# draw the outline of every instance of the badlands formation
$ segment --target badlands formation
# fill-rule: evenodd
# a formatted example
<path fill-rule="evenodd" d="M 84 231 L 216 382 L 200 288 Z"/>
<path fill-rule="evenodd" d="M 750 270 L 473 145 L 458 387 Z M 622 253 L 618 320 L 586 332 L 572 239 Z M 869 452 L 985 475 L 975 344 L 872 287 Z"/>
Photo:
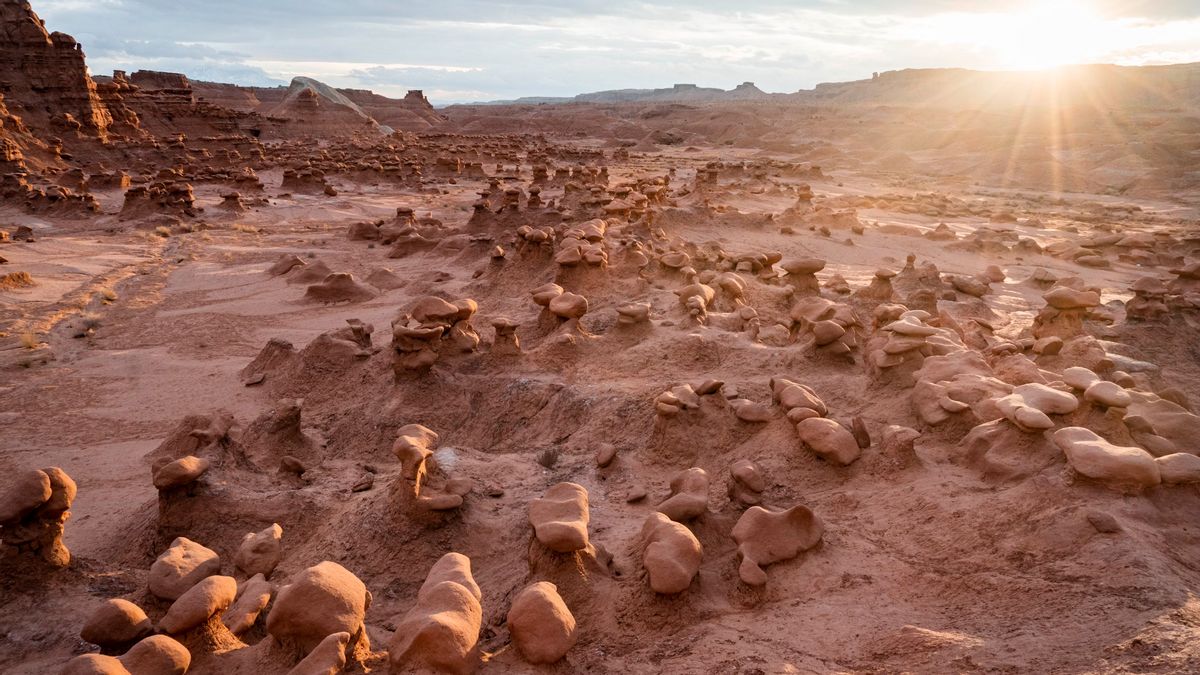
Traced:
<path fill-rule="evenodd" d="M 398 100 L 299 78 L 286 88 L 253 89 L 146 71 L 91 78 L 79 43 L 46 29 L 25 1 L 0 4 L 0 672 L 11 673 L 407 673 L 1188 672 L 1200 669 L 1200 415 L 1200 145 L 1196 112 L 1127 96 L 1100 110 L 1078 107 L 1043 116 L 985 101 L 974 109 L 871 103 L 873 85 L 892 97 L 918 74 L 884 76 L 806 97 L 772 97 L 743 84 L 737 96 L 706 97 L 703 90 L 533 105 L 431 106 L 418 91 Z M 945 73 L 911 86 L 941 87 Z"/>

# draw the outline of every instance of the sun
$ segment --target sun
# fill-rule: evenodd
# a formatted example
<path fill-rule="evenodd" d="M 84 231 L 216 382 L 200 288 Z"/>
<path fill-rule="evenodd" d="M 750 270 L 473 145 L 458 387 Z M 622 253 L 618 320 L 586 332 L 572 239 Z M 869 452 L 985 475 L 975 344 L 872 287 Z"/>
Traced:
<path fill-rule="evenodd" d="M 999 23 L 987 31 L 994 44 L 999 67 L 1025 70 L 1045 69 L 1065 65 L 1087 62 L 1103 53 L 1108 25 L 1088 3 L 1077 0 L 1034 1 L 1023 9 L 997 16 Z"/>

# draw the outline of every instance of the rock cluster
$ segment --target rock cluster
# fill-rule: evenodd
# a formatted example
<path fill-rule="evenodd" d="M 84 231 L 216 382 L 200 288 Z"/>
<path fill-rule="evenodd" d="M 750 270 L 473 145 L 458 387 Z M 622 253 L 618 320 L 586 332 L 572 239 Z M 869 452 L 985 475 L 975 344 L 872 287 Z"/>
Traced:
<path fill-rule="evenodd" d="M 479 347 L 480 337 L 470 323 L 470 319 L 478 309 L 477 303 L 469 299 L 458 300 L 452 303 L 434 296 L 428 296 L 416 302 L 410 311 L 392 322 L 392 347 L 394 352 L 393 367 L 397 379 L 428 372 L 442 354 L 471 353 Z"/>
<path fill-rule="evenodd" d="M 431 460 L 439 440 L 439 434 L 419 424 L 409 424 L 399 429 L 391 450 L 402 464 L 399 491 L 409 505 L 422 512 L 449 512 L 461 507 L 467 494 L 472 490 L 471 480 L 448 477 Z"/>
<path fill-rule="evenodd" d="M 54 567 L 64 567 L 71 562 L 71 554 L 63 542 L 64 524 L 70 516 L 70 509 L 77 492 L 76 484 L 65 472 L 55 466 L 46 469 L 20 471 L 8 477 L 0 494 L 0 557 L 14 556 L 27 560 L 35 560 Z"/>

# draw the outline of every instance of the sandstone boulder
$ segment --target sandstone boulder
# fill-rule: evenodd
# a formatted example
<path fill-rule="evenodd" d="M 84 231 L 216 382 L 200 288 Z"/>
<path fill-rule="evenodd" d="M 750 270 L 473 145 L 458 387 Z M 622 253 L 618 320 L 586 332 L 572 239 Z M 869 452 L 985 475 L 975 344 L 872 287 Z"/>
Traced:
<path fill-rule="evenodd" d="M 1172 485 L 1179 484 L 1191 484 L 1200 482 L 1200 456 L 1189 453 L 1172 453 L 1154 459 L 1160 470 L 1161 479 L 1163 483 Z"/>
<path fill-rule="evenodd" d="M 543 581 L 528 585 L 516 596 L 508 613 L 507 620 L 512 639 L 526 660 L 536 664 L 558 662 L 574 644 L 577 638 L 575 619 L 559 594 L 556 585 Z"/>
<path fill-rule="evenodd" d="M 709 487 L 709 477 L 706 471 L 700 468 L 694 467 L 675 474 L 670 481 L 670 496 L 657 506 L 656 510 L 677 522 L 684 522 L 703 515 L 707 510 Z"/>
<path fill-rule="evenodd" d="M 164 617 L 159 621 L 158 626 L 161 631 L 168 634 L 180 634 L 203 624 L 211 617 L 223 611 L 232 604 L 237 592 L 237 580 L 227 576 L 209 576 L 200 581 L 185 592 L 173 603 Z"/>
<path fill-rule="evenodd" d="M 79 635 L 82 639 L 106 649 L 117 649 L 131 644 L 154 632 L 154 626 L 143 610 L 135 604 L 123 599 L 110 599 L 103 602 L 91 615 L 85 623 Z"/>
<path fill-rule="evenodd" d="M 148 578 L 149 589 L 155 596 L 167 600 L 175 600 L 206 577 L 219 574 L 221 569 L 221 562 L 217 553 L 187 538 L 177 537 L 168 549 L 161 554 L 151 566 Z"/>
<path fill-rule="evenodd" d="M 564 482 L 551 487 L 542 498 L 533 500 L 529 507 L 529 519 L 536 537 L 540 543 L 550 550 L 561 553 L 570 553 L 588 548 L 588 523 L 589 519 L 588 496 L 586 489 L 575 483 Z"/>
<path fill-rule="evenodd" d="M 392 672 L 421 672 L 427 670 L 450 673 L 468 673 L 475 669 L 478 658 L 476 647 L 482 623 L 481 593 L 471 574 L 470 559 L 458 553 L 446 553 L 431 569 L 418 594 L 416 605 L 399 621 L 388 651 Z"/>
<path fill-rule="evenodd" d="M 1072 467 L 1082 475 L 1107 483 L 1145 487 L 1157 485 L 1162 481 L 1161 470 L 1154 457 L 1141 448 L 1114 445 L 1088 429 L 1080 427 L 1066 427 L 1055 432 L 1052 436 L 1054 443 L 1063 451 Z"/>
<path fill-rule="evenodd" d="M 132 675 L 182 675 L 187 672 L 191 664 L 191 654 L 185 646 L 176 640 L 166 635 L 153 635 L 140 641 L 119 659 Z"/>
<path fill-rule="evenodd" d="M 222 615 L 223 622 L 228 630 L 235 635 L 242 633 L 255 625 L 261 613 L 268 605 L 274 592 L 272 586 L 260 572 L 239 585 L 234 602 Z"/>
<path fill-rule="evenodd" d="M 366 641 L 363 620 L 372 599 L 364 584 L 352 573 L 337 563 L 325 561 L 304 570 L 293 578 L 292 582 L 280 589 L 267 617 L 267 631 L 280 643 L 295 645 L 304 654 L 311 652 L 331 633 L 346 632 L 352 636 L 351 644 Z"/>
<path fill-rule="evenodd" d="M 657 512 L 648 515 L 641 532 L 641 541 L 643 549 L 643 565 L 648 577 L 649 585 L 655 592 L 663 594 L 677 594 L 687 589 L 698 572 L 702 558 L 702 545 L 687 527 L 670 519 L 666 515 Z"/>
<path fill-rule="evenodd" d="M 812 417 L 800 421 L 796 426 L 797 432 L 802 442 L 820 457 L 837 465 L 846 466 L 858 459 L 862 452 L 852 433 L 836 421 L 821 417 Z"/>
<path fill-rule="evenodd" d="M 188 485 L 196 480 L 210 468 L 210 460 L 191 456 L 187 456 L 182 458 L 172 461 L 155 471 L 153 477 L 153 484 L 160 492 Z"/>
<path fill-rule="evenodd" d="M 812 548 L 821 540 L 824 530 L 823 522 L 809 509 L 801 504 L 784 511 L 774 512 L 755 505 L 742 514 L 731 533 L 737 543 L 740 558 L 739 575 L 743 582 L 749 585 L 758 586 L 765 584 L 767 579 L 763 566 L 795 557 L 801 551 Z"/>
<path fill-rule="evenodd" d="M 277 523 L 257 533 L 247 533 L 244 537 L 234 558 L 235 565 L 249 576 L 260 574 L 268 578 L 279 563 L 282 554 L 281 545 L 282 529 Z"/>

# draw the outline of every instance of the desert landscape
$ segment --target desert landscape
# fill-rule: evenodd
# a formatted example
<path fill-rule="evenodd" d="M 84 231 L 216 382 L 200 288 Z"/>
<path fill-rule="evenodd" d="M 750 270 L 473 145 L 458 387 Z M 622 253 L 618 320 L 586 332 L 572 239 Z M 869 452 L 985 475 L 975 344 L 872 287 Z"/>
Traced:
<path fill-rule="evenodd" d="M 1200 671 L 1200 83 L 1200 64 L 1066 67 L 1032 73 L 913 68 L 777 95 L 748 82 L 727 90 L 691 85 L 434 107 L 421 90 L 396 98 L 299 77 L 278 88 L 216 83 L 156 70 L 91 74 L 82 45 L 41 20 L 25 0 L 0 3 L 0 672 L 13 674 L 524 673 L 1131 673 Z"/>

